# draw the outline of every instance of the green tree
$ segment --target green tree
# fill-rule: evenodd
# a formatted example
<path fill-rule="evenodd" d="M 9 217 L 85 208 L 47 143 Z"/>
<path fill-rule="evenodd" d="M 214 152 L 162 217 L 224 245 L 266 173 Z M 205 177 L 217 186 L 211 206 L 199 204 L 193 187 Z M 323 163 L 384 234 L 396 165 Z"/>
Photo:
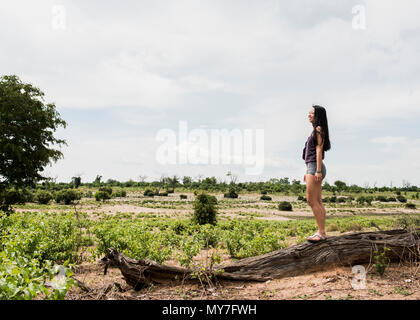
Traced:
<path fill-rule="evenodd" d="M 101 181 L 102 177 L 101 175 L 97 175 L 94 181 L 93 182 L 93 186 L 98 187 L 102 186 L 101 185 Z"/>
<path fill-rule="evenodd" d="M 40 174 L 46 165 L 51 164 L 63 157 L 62 152 L 53 148 L 56 145 L 67 145 L 65 140 L 55 138 L 53 134 L 60 126 L 66 127 L 66 122 L 60 116 L 54 103 L 45 103 L 44 94 L 40 89 L 30 84 L 23 83 L 16 75 L 10 75 L 0 77 L 0 209 L 8 213 L 12 212 L 11 207 L 13 203 L 7 195 L 9 188 L 13 187 L 17 190 L 22 190 L 28 187 L 34 187 L 40 181 L 49 179 Z"/>
<path fill-rule="evenodd" d="M 172 178 L 168 178 L 168 183 L 172 190 L 176 190 L 175 189 L 179 184 L 180 182 L 178 176 L 174 175 Z"/>
<path fill-rule="evenodd" d="M 216 225 L 217 221 L 216 214 L 217 216 L 217 204 L 218 204 L 217 200 L 214 196 L 203 193 L 198 195 L 193 204 L 194 214 L 192 219 L 193 223 L 200 224 L 200 225 L 205 224 L 209 224 Z"/>
<path fill-rule="evenodd" d="M 79 176 L 74 176 L 76 177 L 72 177 L 72 182 L 75 188 L 78 189 L 78 188 L 81 184 L 81 177 Z"/>
<path fill-rule="evenodd" d="M 347 188 L 347 186 L 345 182 L 338 180 L 334 182 L 334 184 L 337 188 L 337 190 L 340 194 L 343 190 L 344 192 Z"/>
<path fill-rule="evenodd" d="M 190 186 L 192 182 L 192 178 L 188 176 L 184 176 L 182 180 L 182 184 L 186 187 L 189 187 Z"/>

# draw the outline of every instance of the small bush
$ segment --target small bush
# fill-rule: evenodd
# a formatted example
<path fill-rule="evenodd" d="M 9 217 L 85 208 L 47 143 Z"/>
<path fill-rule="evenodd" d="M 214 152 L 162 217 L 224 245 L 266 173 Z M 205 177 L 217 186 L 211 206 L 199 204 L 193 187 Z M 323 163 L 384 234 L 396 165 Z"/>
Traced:
<path fill-rule="evenodd" d="M 23 204 L 26 202 L 33 202 L 35 199 L 35 194 L 27 189 L 15 189 L 14 187 L 2 193 L 2 197 L 4 197 L 4 202 L 7 203 L 13 204 L 17 203 L 19 204 Z M 0 200 L 0 205 L 1 203 L 1 198 Z"/>
<path fill-rule="evenodd" d="M 154 191 L 150 189 L 146 189 L 143 194 L 144 196 L 149 197 L 154 197 L 156 195 Z"/>
<path fill-rule="evenodd" d="M 286 201 L 283 201 L 279 203 L 278 207 L 280 211 L 290 211 L 294 210 L 292 208 L 292 204 L 290 202 Z"/>
<path fill-rule="evenodd" d="M 169 194 L 173 194 L 174 193 L 174 189 L 168 189 L 166 192 Z"/>
<path fill-rule="evenodd" d="M 338 199 L 337 197 L 337 202 L 340 203 L 344 203 L 348 200 L 347 199 L 346 197 L 339 197 Z"/>
<path fill-rule="evenodd" d="M 394 197 L 389 197 L 388 200 L 388 202 L 395 202 L 398 200 Z"/>
<path fill-rule="evenodd" d="M 232 187 L 227 194 L 226 192 L 224 195 L 224 198 L 238 198 L 238 195 Z"/>
<path fill-rule="evenodd" d="M 168 196 L 168 192 L 164 191 L 166 192 L 161 192 L 156 195 L 158 196 Z"/>
<path fill-rule="evenodd" d="M 110 199 L 111 199 L 111 195 L 107 192 L 103 191 L 98 191 L 95 193 L 95 197 L 96 201 L 102 201 L 100 200 L 104 201 Z"/>
<path fill-rule="evenodd" d="M 299 195 L 297 199 L 299 201 L 305 201 L 305 198 L 303 196 Z"/>
<path fill-rule="evenodd" d="M 366 200 L 364 196 L 359 196 L 356 200 L 359 205 L 363 205 Z"/>
<path fill-rule="evenodd" d="M 189 227 L 189 223 L 185 221 L 181 220 L 176 220 L 178 221 L 175 221 L 171 228 L 177 235 L 182 235 Z"/>
<path fill-rule="evenodd" d="M 260 200 L 271 201 L 272 199 L 270 196 L 264 195 L 260 197 Z"/>
<path fill-rule="evenodd" d="M 120 190 L 115 191 L 113 195 L 115 197 L 126 197 L 126 190 L 122 189 L 118 189 Z"/>
<path fill-rule="evenodd" d="M 389 248 L 385 247 L 384 247 L 382 252 L 381 252 L 377 250 L 374 253 L 374 266 L 376 270 L 380 275 L 381 276 L 383 275 L 388 265 L 389 261 L 389 260 L 386 256 L 386 252 L 390 250 Z"/>
<path fill-rule="evenodd" d="M 55 193 L 55 201 L 58 203 L 63 203 L 64 201 L 64 204 L 68 205 L 72 203 L 76 200 L 80 200 L 82 196 L 82 194 L 80 191 L 73 189 L 64 189 Z"/>
<path fill-rule="evenodd" d="M 416 205 L 413 203 L 406 203 L 405 206 L 405 208 L 412 209 L 416 209 Z"/>
<path fill-rule="evenodd" d="M 373 200 L 374 200 L 373 196 L 368 196 L 366 197 L 365 198 L 365 202 L 370 206 Z"/>
<path fill-rule="evenodd" d="M 84 197 L 88 198 L 92 198 L 93 196 L 92 190 L 91 192 L 90 190 L 88 191 L 84 194 Z"/>
<path fill-rule="evenodd" d="M 53 195 L 48 191 L 42 190 L 37 190 L 36 194 L 35 195 L 35 201 L 40 204 L 47 204 L 53 199 Z"/>
<path fill-rule="evenodd" d="M 404 196 L 400 195 L 398 197 L 397 195 L 397 200 L 402 203 L 406 203 L 407 201 L 407 200 Z"/>
<path fill-rule="evenodd" d="M 107 186 L 102 186 L 104 187 L 100 187 L 99 190 L 100 191 L 102 191 L 106 192 L 111 196 L 113 191 L 111 187 Z"/>
<path fill-rule="evenodd" d="M 376 201 L 384 202 L 388 202 L 388 198 L 387 198 L 384 196 L 381 195 L 376 197 Z"/>
<path fill-rule="evenodd" d="M 213 196 L 202 193 L 203 194 L 199 194 L 194 202 L 193 208 L 194 208 L 193 222 L 201 225 L 205 224 L 209 224 L 216 225 L 217 221 L 216 219 L 217 211 L 216 207 L 217 203 L 217 199 Z"/>
<path fill-rule="evenodd" d="M 187 195 L 181 194 L 180 197 L 180 199 L 187 199 Z"/>
<path fill-rule="evenodd" d="M 267 191 L 266 190 L 262 190 L 261 193 L 263 195 L 267 195 Z"/>

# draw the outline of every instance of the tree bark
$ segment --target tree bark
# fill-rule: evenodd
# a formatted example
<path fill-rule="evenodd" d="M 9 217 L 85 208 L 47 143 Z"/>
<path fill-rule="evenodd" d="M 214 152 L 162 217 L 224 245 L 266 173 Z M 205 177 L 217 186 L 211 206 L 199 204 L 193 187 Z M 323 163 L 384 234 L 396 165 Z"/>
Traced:
<path fill-rule="evenodd" d="M 307 242 L 284 249 L 278 250 L 259 256 L 242 259 L 234 263 L 211 270 L 211 274 L 218 279 L 250 281 L 265 281 L 290 276 L 294 276 L 327 269 L 336 266 L 349 266 L 373 262 L 374 251 L 383 252 L 384 247 L 391 249 L 384 254 L 390 262 L 401 261 L 417 261 L 420 257 L 420 229 L 415 230 L 393 230 L 377 232 L 362 232 L 333 237 L 319 243 L 311 243 Z M 162 265 L 150 260 L 134 260 L 126 257 L 114 249 L 110 248 L 107 258 L 109 262 L 119 268 L 127 283 L 138 289 L 148 284 L 155 283 L 167 283 L 174 280 L 191 279 L 191 275 L 195 270 L 184 268 Z"/>

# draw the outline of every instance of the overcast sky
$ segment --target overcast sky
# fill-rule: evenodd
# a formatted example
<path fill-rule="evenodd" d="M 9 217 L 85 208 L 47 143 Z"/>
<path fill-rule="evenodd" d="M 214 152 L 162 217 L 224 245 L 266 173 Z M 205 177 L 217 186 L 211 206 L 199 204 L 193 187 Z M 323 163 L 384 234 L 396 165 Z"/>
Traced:
<path fill-rule="evenodd" d="M 338 180 L 362 186 L 401 186 L 404 180 L 420 187 L 420 18 L 420 2 L 416 0 L 304 0 L 282 1 L 273 0 L 141 1 L 66 1 L 13 1 L 0 2 L 0 74 L 16 74 L 25 82 L 30 82 L 45 92 L 47 102 L 54 102 L 61 117 L 68 122 L 67 128 L 58 130 L 56 136 L 67 140 L 69 146 L 61 148 L 65 157 L 44 171 L 49 176 L 66 182 L 79 173 L 84 181 L 92 181 L 97 175 L 122 181 L 144 175 L 151 181 L 164 175 L 215 176 L 220 180 L 230 181 L 226 174 L 230 170 L 242 181 L 262 181 L 274 178 L 302 179 L 305 172 L 302 149 L 311 129 L 307 114 L 313 104 L 320 104 L 327 109 L 332 147 L 325 157 L 328 183 Z M 192 130 L 252 130 L 255 136 L 258 128 L 264 131 L 264 168 L 257 176 L 245 173 L 250 164 L 208 164 L 181 163 L 161 165 L 156 154 L 163 142 L 157 139 L 157 134 L 166 128 L 176 133 L 176 153 L 182 150 L 178 132 L 181 120 Z"/>

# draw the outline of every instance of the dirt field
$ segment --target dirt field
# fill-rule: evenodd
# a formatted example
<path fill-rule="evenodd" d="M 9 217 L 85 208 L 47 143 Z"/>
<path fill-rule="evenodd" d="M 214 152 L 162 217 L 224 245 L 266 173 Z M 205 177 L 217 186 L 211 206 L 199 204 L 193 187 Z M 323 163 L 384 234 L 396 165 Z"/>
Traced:
<path fill-rule="evenodd" d="M 82 282 L 91 289 L 89 293 L 77 288 L 68 292 L 67 299 L 102 299 L 106 300 L 119 299 L 161 300 L 182 299 L 232 299 L 236 300 L 259 299 L 301 299 L 305 300 L 354 299 L 370 300 L 375 299 L 403 299 L 416 300 L 420 299 L 420 263 L 390 264 L 382 277 L 376 273 L 373 265 L 364 265 L 366 272 L 366 289 L 353 289 L 352 280 L 355 275 L 349 267 L 341 267 L 305 275 L 272 280 L 262 283 L 255 282 L 227 281 L 205 285 L 198 282 L 181 282 L 164 285 L 158 284 L 136 291 L 126 284 L 118 268 L 109 268 L 105 276 L 103 266 L 98 261 L 91 263 L 82 263 L 73 277 Z M 115 199 L 105 203 L 97 203 L 93 200 L 84 198 L 77 207 L 78 211 L 85 212 L 93 219 L 98 219 L 103 215 L 113 215 L 124 213 L 134 216 L 143 214 L 147 216 L 182 218 L 190 217 L 193 211 L 192 204 L 193 194 L 188 194 L 188 199 L 183 202 L 179 200 L 179 194 L 172 194 L 168 197 L 156 198 L 152 200 L 136 194 L 130 194 L 127 198 Z M 278 211 L 276 201 L 296 201 L 296 197 L 273 196 L 273 202 L 265 202 L 259 201 L 260 194 L 241 195 L 239 200 L 225 201 L 222 195 L 218 195 L 220 217 L 243 218 L 252 216 L 257 219 L 274 220 L 284 220 L 308 218 L 314 217 L 306 203 L 295 205 L 292 212 Z M 362 208 L 339 206 L 327 208 L 327 217 L 341 217 L 358 215 L 371 216 L 381 215 L 388 216 L 399 214 L 419 215 L 420 211 L 407 209 L 400 207 L 384 207 L 374 205 Z M 74 211 L 74 206 L 54 206 L 42 208 L 26 206 L 15 209 L 18 211 Z M 203 253 L 194 259 L 198 262 L 206 260 Z M 223 263 L 230 263 L 229 257 L 226 253 L 223 257 Z"/>
<path fill-rule="evenodd" d="M 354 275 L 351 269 L 342 267 L 305 275 L 272 280 L 262 283 L 257 282 L 227 281 L 216 283 L 213 287 L 203 286 L 199 283 L 174 283 L 167 285 L 159 284 L 136 291 L 126 284 L 118 268 L 110 268 L 104 277 L 103 272 L 103 267 L 98 264 L 88 264 L 81 267 L 75 278 L 82 282 L 93 290 L 89 293 L 84 292 L 79 288 L 68 293 L 67 299 L 73 299 L 138 300 L 151 300 L 155 299 L 164 300 L 200 299 L 247 300 L 273 299 L 304 300 L 358 299 L 365 300 L 420 300 L 420 284 L 419 265 L 404 265 L 390 264 L 382 277 L 374 272 L 367 264 L 366 289 L 353 289 L 352 282 Z"/>

